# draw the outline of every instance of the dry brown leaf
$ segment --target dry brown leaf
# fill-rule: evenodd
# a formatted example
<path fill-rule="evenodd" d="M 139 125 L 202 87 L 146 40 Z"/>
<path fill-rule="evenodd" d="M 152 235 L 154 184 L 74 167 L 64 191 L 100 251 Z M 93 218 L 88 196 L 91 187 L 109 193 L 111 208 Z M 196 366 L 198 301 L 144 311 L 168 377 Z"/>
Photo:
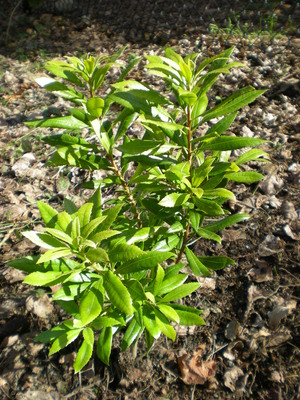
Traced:
<path fill-rule="evenodd" d="M 247 274 L 251 279 L 251 280 L 256 282 L 259 283 L 263 282 L 270 281 L 273 279 L 272 266 L 265 261 L 263 260 L 257 260 L 256 262 L 257 268 L 251 268 Z"/>
<path fill-rule="evenodd" d="M 229 388 L 232 392 L 235 392 L 236 388 L 236 384 L 239 378 L 245 374 L 243 372 L 239 367 L 235 366 L 234 367 L 226 371 L 226 372 L 224 375 L 224 385 Z"/>
<path fill-rule="evenodd" d="M 232 340 L 236 339 L 241 331 L 241 326 L 237 320 L 234 319 L 228 323 L 226 327 L 225 333 L 224 333 L 226 338 L 230 340 Z"/>
<path fill-rule="evenodd" d="M 258 254 L 263 257 L 267 257 L 281 252 L 283 250 L 284 246 L 284 242 L 278 237 L 271 234 L 268 234 L 258 248 Z"/>
<path fill-rule="evenodd" d="M 269 322 L 271 329 L 276 329 L 279 327 L 281 320 L 287 316 L 292 313 L 292 311 L 296 309 L 297 303 L 294 299 L 290 301 L 285 301 L 281 304 L 277 305 L 272 311 L 268 313 L 269 321 Z"/>
<path fill-rule="evenodd" d="M 192 357 L 189 357 L 188 354 L 184 354 L 178 358 L 178 363 L 181 374 L 181 377 L 184 382 L 189 385 L 203 384 L 213 379 L 215 375 L 216 369 L 216 363 L 214 360 L 206 361 L 202 358 L 205 349 L 205 345 L 201 345 L 195 349 Z"/>

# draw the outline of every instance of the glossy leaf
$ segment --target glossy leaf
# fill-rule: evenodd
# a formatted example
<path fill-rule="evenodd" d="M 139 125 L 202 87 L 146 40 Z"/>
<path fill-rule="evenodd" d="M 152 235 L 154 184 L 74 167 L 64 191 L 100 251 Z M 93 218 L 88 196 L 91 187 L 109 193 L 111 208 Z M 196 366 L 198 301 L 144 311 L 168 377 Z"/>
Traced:
<path fill-rule="evenodd" d="M 216 232 L 221 230 L 234 224 L 241 222 L 250 218 L 250 214 L 234 214 L 223 219 L 215 222 L 211 224 L 205 226 L 205 229 L 210 231 L 212 232 Z"/>
<path fill-rule="evenodd" d="M 186 256 L 189 263 L 190 268 L 195 275 L 198 276 L 207 276 L 211 274 L 211 273 L 209 270 L 199 259 L 193 252 L 193 251 L 188 248 L 186 248 L 185 251 Z"/>
<path fill-rule="evenodd" d="M 185 282 L 188 277 L 188 275 L 186 274 L 178 274 L 164 279 L 157 291 L 158 292 L 153 294 L 161 295 L 165 294 L 175 289 L 180 286 Z"/>
<path fill-rule="evenodd" d="M 65 332 L 56 339 L 54 341 L 49 351 L 49 355 L 52 355 L 66 347 L 70 344 L 75 340 L 76 340 L 82 331 L 82 327 L 78 329 L 73 329 Z"/>
<path fill-rule="evenodd" d="M 88 127 L 88 125 L 73 116 L 67 116 L 63 117 L 56 117 L 45 119 L 34 120 L 25 122 L 26 125 L 32 128 L 42 127 L 67 129 L 73 130 L 76 129 L 80 129 L 80 130 Z"/>
<path fill-rule="evenodd" d="M 24 280 L 24 283 L 36 286 L 53 286 L 57 284 L 61 283 L 67 280 L 74 273 L 71 271 L 65 272 L 63 273 L 59 271 L 48 271 L 46 272 L 33 272 L 27 276 Z"/>
<path fill-rule="evenodd" d="M 112 304 L 116 307 L 122 312 L 131 316 L 133 313 L 132 301 L 129 293 L 127 289 L 122 282 L 119 277 L 108 270 L 103 275 L 103 285 Z"/>
<path fill-rule="evenodd" d="M 106 327 L 104 328 L 103 328 L 100 334 L 97 344 L 97 355 L 98 357 L 104 364 L 109 365 L 110 356 L 111 352 L 112 342 L 113 335 L 111 327 Z"/>
<path fill-rule="evenodd" d="M 142 333 L 144 329 L 136 320 L 137 319 L 132 319 L 125 333 L 122 341 L 121 346 L 122 351 L 124 351 L 129 347 L 139 338 Z"/>
<path fill-rule="evenodd" d="M 57 248 L 50 250 L 49 249 L 46 253 L 42 254 L 38 261 L 38 263 L 43 263 L 45 262 L 54 260 L 65 257 L 72 254 L 72 250 L 70 248 L 62 247 L 57 247 Z"/>
<path fill-rule="evenodd" d="M 144 254 L 130 261 L 125 263 L 118 268 L 117 267 L 117 272 L 121 274 L 126 274 L 135 272 L 142 271 L 153 268 L 158 264 L 159 264 L 175 255 L 170 252 L 148 251 L 150 252 L 144 252 Z"/>
<path fill-rule="evenodd" d="M 230 258 L 223 256 L 201 256 L 197 258 L 200 262 L 204 264 L 206 268 L 213 270 L 219 270 L 231 265 L 235 264 L 234 260 Z"/>
<path fill-rule="evenodd" d="M 199 283 L 191 282 L 192 283 L 187 283 L 180 286 L 165 295 L 165 296 L 159 301 L 163 303 L 178 300 L 187 296 L 192 293 L 198 289 L 200 285 Z"/>
<path fill-rule="evenodd" d="M 241 172 L 229 173 L 225 175 L 225 177 L 233 181 L 241 183 L 246 183 L 251 184 L 260 181 L 263 177 L 263 175 L 259 173 L 251 171 L 247 171 L 245 172 Z"/>
<path fill-rule="evenodd" d="M 98 317 L 102 309 L 103 301 L 103 295 L 99 288 L 93 287 L 84 295 L 80 302 L 80 309 L 79 307 L 80 315 L 80 319 L 83 325 L 87 325 L 91 322 L 96 318 Z"/>
<path fill-rule="evenodd" d="M 84 339 L 79 349 L 74 362 L 74 370 L 76 374 L 78 372 L 87 364 L 91 357 L 93 352 L 94 336 L 93 332 L 91 328 L 86 328 L 82 331 Z"/>
<path fill-rule="evenodd" d="M 58 212 L 54 209 L 48 204 L 40 201 L 37 202 L 37 203 L 39 210 L 41 216 L 46 226 L 53 228 L 57 219 Z"/>
<path fill-rule="evenodd" d="M 158 204 L 164 207 L 172 208 L 174 207 L 178 207 L 186 203 L 190 197 L 189 194 L 181 193 L 173 193 L 164 197 Z"/>
<path fill-rule="evenodd" d="M 201 150 L 215 150 L 222 151 L 238 149 L 245 147 L 254 147 L 259 145 L 265 142 L 263 139 L 243 137 L 229 136 L 223 136 L 221 137 L 214 138 L 207 142 L 201 145 Z"/>

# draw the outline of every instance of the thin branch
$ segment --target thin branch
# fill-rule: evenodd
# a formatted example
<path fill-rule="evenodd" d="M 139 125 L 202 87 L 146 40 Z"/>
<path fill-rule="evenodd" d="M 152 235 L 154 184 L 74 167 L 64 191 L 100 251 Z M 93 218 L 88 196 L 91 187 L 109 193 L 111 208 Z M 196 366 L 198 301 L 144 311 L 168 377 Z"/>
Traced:
<path fill-rule="evenodd" d="M 115 162 L 113 156 L 109 153 L 107 156 L 116 174 L 120 180 L 122 186 L 128 198 L 130 203 L 134 210 L 135 216 L 137 220 L 139 228 L 142 228 L 142 223 L 139 211 L 138 210 L 137 205 L 131 193 L 130 192 L 129 188 L 123 177 L 123 176 Z"/>

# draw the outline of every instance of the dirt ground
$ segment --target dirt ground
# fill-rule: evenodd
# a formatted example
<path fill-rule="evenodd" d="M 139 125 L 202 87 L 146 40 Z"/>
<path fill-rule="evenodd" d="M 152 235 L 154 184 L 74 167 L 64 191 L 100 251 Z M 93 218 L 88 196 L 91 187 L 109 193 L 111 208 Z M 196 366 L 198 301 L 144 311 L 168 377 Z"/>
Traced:
<path fill-rule="evenodd" d="M 7 19 L 2 26 L 0 45 L 0 252 L 0 399 L 32 400 L 91 399 L 168 399 L 172 400 L 203 399 L 220 399 L 293 400 L 300 399 L 299 369 L 299 313 L 296 306 L 300 296 L 299 262 L 300 217 L 299 189 L 300 178 L 299 55 L 299 38 L 288 36 L 258 38 L 254 41 L 240 38 L 193 34 L 167 39 L 162 33 L 157 40 L 129 41 L 119 33 L 115 35 L 84 19 L 74 21 L 47 14 L 32 16 L 22 14 L 17 24 L 13 24 L 5 42 Z M 227 255 L 235 260 L 236 264 L 208 278 L 201 278 L 200 289 L 186 300 L 186 304 L 203 309 L 206 326 L 186 329 L 179 326 L 175 343 L 163 338 L 158 340 L 147 357 L 143 340 L 139 341 L 136 359 L 129 350 L 120 354 L 117 340 L 114 345 L 110 368 L 93 359 L 81 374 L 74 375 L 72 365 L 77 347 L 74 343 L 60 353 L 47 357 L 47 346 L 32 341 L 36 334 L 61 320 L 61 310 L 49 301 L 49 291 L 22 285 L 23 274 L 7 267 L 6 262 L 37 250 L 21 235 L 21 231 L 39 224 L 36 200 L 44 200 L 59 208 L 65 195 L 79 202 L 89 193 L 79 187 L 86 178 L 85 171 L 43 168 L 51 150 L 39 140 L 51 131 L 31 130 L 23 125 L 24 121 L 51 114 L 61 115 L 67 103 L 45 92 L 34 83 L 35 77 L 44 75 L 43 65 L 47 59 L 91 51 L 95 54 L 110 54 L 121 46 L 128 45 L 125 55 L 163 52 L 162 41 L 174 46 L 183 54 L 193 51 L 202 51 L 204 56 L 215 54 L 230 45 L 236 45 L 234 60 L 242 61 L 246 66 L 222 78 L 210 96 L 227 96 L 230 92 L 249 84 L 269 90 L 252 105 L 242 110 L 232 130 L 235 134 L 267 138 L 271 163 L 252 163 L 251 167 L 266 176 L 259 185 L 231 187 L 238 199 L 230 205 L 232 212 L 249 212 L 251 219 L 222 232 L 223 244 L 213 244 L 206 241 L 198 241 L 195 250 L 199 254 Z M 178 357 L 185 353 L 190 358 L 202 344 L 204 350 L 203 359 L 216 361 L 216 376 L 203 385 L 188 385 L 183 382 L 178 366 Z M 136 70 L 132 78 L 144 77 L 143 70 Z M 2 12 L 1 19 L 9 18 Z"/>

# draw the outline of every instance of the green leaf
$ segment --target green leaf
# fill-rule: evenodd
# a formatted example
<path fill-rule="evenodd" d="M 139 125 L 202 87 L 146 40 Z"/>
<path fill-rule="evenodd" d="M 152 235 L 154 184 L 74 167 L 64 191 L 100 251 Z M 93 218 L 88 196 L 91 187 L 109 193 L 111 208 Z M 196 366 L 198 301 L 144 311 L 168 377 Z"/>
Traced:
<path fill-rule="evenodd" d="M 94 218 L 92 220 L 82 227 L 81 232 L 81 236 L 84 238 L 88 238 L 106 218 L 106 216 L 102 216 Z"/>
<path fill-rule="evenodd" d="M 76 340 L 82 331 L 83 327 L 78 329 L 73 329 L 66 332 L 59 336 L 53 343 L 49 351 L 49 356 L 52 355 L 66 347 L 75 340 Z"/>
<path fill-rule="evenodd" d="M 186 274 L 178 274 L 164 279 L 160 286 L 156 292 L 157 293 L 154 292 L 155 295 L 162 295 L 171 291 L 182 285 L 186 280 L 188 277 L 188 275 Z"/>
<path fill-rule="evenodd" d="M 178 304 L 172 304 L 171 306 L 177 314 L 179 318 L 179 321 L 180 325 L 185 325 L 189 326 L 194 325 L 200 326 L 205 325 L 205 322 L 203 318 L 199 317 L 200 310 L 190 311 L 190 307 L 186 307 L 187 309 Z"/>
<path fill-rule="evenodd" d="M 109 239 L 111 237 L 119 234 L 122 232 L 115 230 L 106 230 L 99 232 L 92 236 L 91 239 L 94 243 L 98 244 L 103 240 Z"/>
<path fill-rule="evenodd" d="M 56 226 L 58 225 L 59 229 L 60 227 L 62 231 L 65 232 L 69 233 L 70 227 L 71 226 L 72 226 L 73 221 L 71 216 L 72 215 L 68 214 L 65 210 L 57 215 L 57 222 Z M 73 237 L 72 238 L 73 240 Z"/>
<path fill-rule="evenodd" d="M 90 222 L 91 212 L 92 212 L 93 204 L 91 203 L 85 203 L 79 208 L 78 213 L 78 217 L 80 222 L 80 226 L 82 227 L 86 225 Z"/>
<path fill-rule="evenodd" d="M 164 274 L 164 269 L 159 265 L 158 265 L 155 278 L 153 282 L 153 295 L 155 296 L 160 291 L 161 285 L 163 281 L 165 273 Z"/>
<path fill-rule="evenodd" d="M 100 334 L 97 344 L 97 355 L 100 360 L 107 365 L 109 365 L 109 363 L 111 351 L 112 344 L 113 332 L 111 327 L 106 327 L 104 328 L 103 328 Z"/>
<path fill-rule="evenodd" d="M 104 101 L 102 98 L 96 97 L 91 97 L 87 102 L 86 104 L 87 110 L 92 117 L 95 118 L 99 118 L 102 114 L 102 113 L 104 106 Z"/>
<path fill-rule="evenodd" d="M 155 244 L 155 245 L 153 248 L 154 251 L 157 251 L 164 252 L 173 250 L 178 244 L 180 241 L 180 237 L 176 234 L 169 236 Z"/>
<path fill-rule="evenodd" d="M 215 222 L 204 227 L 207 231 L 216 232 L 224 229 L 225 228 L 237 223 L 241 222 L 250 218 L 250 214 L 234 214 L 223 219 Z"/>
<path fill-rule="evenodd" d="M 34 231 L 26 231 L 21 234 L 25 237 L 38 246 L 42 247 L 46 249 L 53 249 L 55 248 L 64 246 L 64 243 L 52 237 L 51 235 Z"/>
<path fill-rule="evenodd" d="M 160 303 L 164 303 L 177 300 L 186 297 L 190 294 L 197 290 L 201 284 L 192 282 L 184 284 L 165 295 L 160 301 Z"/>
<path fill-rule="evenodd" d="M 74 203 L 74 202 L 67 198 L 64 198 L 64 207 L 66 212 L 70 215 L 71 215 L 75 214 L 78 210 L 77 206 Z"/>
<path fill-rule="evenodd" d="M 179 95 L 180 99 L 182 99 L 185 104 L 189 106 L 193 106 L 196 103 L 197 99 L 197 95 L 193 92 L 185 90 L 179 90 Z"/>
<path fill-rule="evenodd" d="M 249 87 L 241 89 L 237 91 L 226 99 L 220 103 L 210 110 L 206 111 L 203 115 L 204 118 L 201 120 L 201 124 L 202 124 L 210 120 L 227 114 L 232 113 L 238 110 L 244 106 L 254 101 L 266 91 L 266 89 L 262 90 L 256 90 L 250 86 Z"/>
<path fill-rule="evenodd" d="M 134 140 L 129 141 L 131 142 L 124 143 L 116 148 L 121 152 L 133 155 L 136 154 L 142 154 L 143 152 L 147 152 L 147 151 L 156 149 L 163 144 L 153 140 L 142 140 L 136 139 Z"/>
<path fill-rule="evenodd" d="M 86 256 L 91 262 L 102 263 L 106 263 L 110 260 L 109 259 L 107 252 L 104 249 L 100 248 L 89 248 L 87 252 L 86 251 Z"/>
<path fill-rule="evenodd" d="M 195 276 L 207 276 L 211 274 L 211 270 L 210 272 L 209 270 L 190 249 L 186 247 L 185 252 L 187 259 L 189 263 L 190 268 Z"/>
<path fill-rule="evenodd" d="M 172 208 L 174 207 L 178 207 L 186 203 L 191 195 L 184 193 L 173 193 L 164 197 L 158 204 L 164 207 Z"/>
<path fill-rule="evenodd" d="M 209 128 L 205 135 L 205 137 L 207 137 L 211 134 L 215 132 L 218 136 L 222 134 L 224 132 L 230 127 L 236 117 L 238 113 L 236 112 L 225 116 L 215 124 Z"/>
<path fill-rule="evenodd" d="M 64 325 L 58 325 L 53 328 L 42 332 L 33 339 L 37 342 L 48 343 L 53 341 L 64 333 L 69 329 Z"/>
<path fill-rule="evenodd" d="M 72 271 L 64 272 L 64 273 L 60 271 L 48 271 L 46 272 L 33 272 L 27 276 L 25 278 L 23 282 L 30 285 L 39 286 L 53 286 L 59 283 L 66 281 L 73 273 Z"/>
<path fill-rule="evenodd" d="M 239 165 L 242 164 L 247 163 L 251 161 L 263 161 L 265 162 L 269 161 L 269 155 L 265 151 L 258 149 L 250 149 L 250 150 L 242 154 L 235 162 L 235 164 Z"/>
<path fill-rule="evenodd" d="M 182 263 L 178 263 L 180 264 L 175 264 L 170 266 L 165 269 L 165 278 L 173 276 L 177 274 L 178 274 L 179 271 L 185 267 L 186 266 Z"/>
<path fill-rule="evenodd" d="M 158 339 L 161 333 L 161 331 L 156 322 L 155 318 L 155 314 L 152 308 L 146 304 L 144 304 L 143 311 L 143 322 L 146 329 L 155 339 Z"/>
<path fill-rule="evenodd" d="M 204 190 L 203 197 L 204 198 L 216 199 L 220 198 L 229 199 L 233 199 L 234 201 L 235 197 L 234 194 L 230 191 L 226 189 L 222 188 L 215 188 L 217 189 Z"/>
<path fill-rule="evenodd" d="M 113 223 L 116 219 L 121 210 L 123 205 L 121 204 L 117 204 L 117 205 L 109 209 L 104 210 L 102 214 L 106 216 L 106 218 L 102 223 L 99 228 L 102 231 L 109 229 Z"/>
<path fill-rule="evenodd" d="M 88 203 L 92 203 L 93 205 L 91 216 L 91 219 L 95 219 L 102 216 L 102 202 L 101 189 L 100 187 L 96 189 L 93 195 L 89 198 Z"/>
<path fill-rule="evenodd" d="M 120 320 L 122 319 L 118 320 L 114 318 L 105 316 L 100 316 L 93 321 L 92 325 L 94 329 L 100 329 L 106 327 L 111 327 L 121 325 L 125 325 L 124 319 L 123 321 Z"/>
<path fill-rule="evenodd" d="M 144 330 L 144 327 L 143 327 L 139 324 L 135 318 L 133 318 L 130 323 L 125 333 L 122 341 L 121 346 L 122 351 L 124 351 L 134 343 L 141 335 Z"/>
<path fill-rule="evenodd" d="M 91 328 L 85 328 L 83 331 L 83 335 L 84 339 L 79 349 L 74 362 L 74 370 L 76 374 L 78 372 L 87 364 L 91 357 L 93 352 L 94 336 L 93 332 Z"/>
<path fill-rule="evenodd" d="M 130 261 L 125 263 L 116 269 L 119 274 L 125 274 L 142 271 L 153 268 L 157 265 L 169 258 L 174 256 L 174 254 L 170 252 L 148 251 L 150 252 L 145 252 L 140 256 Z"/>
<path fill-rule="evenodd" d="M 80 236 L 81 232 L 80 222 L 78 216 L 76 216 L 72 222 L 71 229 L 71 236 L 74 241 L 77 241 Z"/>
<path fill-rule="evenodd" d="M 62 78 L 78 86 L 83 87 L 84 87 L 84 85 L 74 72 L 72 72 L 71 67 L 70 65 L 64 62 L 49 61 L 45 66 L 46 70 L 47 70 L 58 77 Z"/>
<path fill-rule="evenodd" d="M 99 284 L 95 288 L 95 286 L 85 293 L 82 299 L 81 298 L 79 312 L 80 310 L 80 319 L 83 325 L 87 325 L 91 322 L 98 317 L 101 312 L 103 303 L 103 295 L 100 288 L 101 284 L 101 280 L 99 280 Z"/>
<path fill-rule="evenodd" d="M 56 238 L 62 241 L 71 245 L 72 245 L 73 241 L 73 239 L 68 235 L 62 231 L 57 229 L 51 228 L 46 228 L 46 231 Z"/>
<path fill-rule="evenodd" d="M 45 253 L 41 255 L 38 261 L 39 264 L 42 263 L 64 257 L 72 254 L 72 250 L 70 248 L 62 247 L 57 247 L 57 248 L 50 250 L 49 250 Z"/>
<path fill-rule="evenodd" d="M 144 289 L 140 282 L 136 280 L 130 279 L 132 280 L 125 281 L 123 282 L 127 288 L 133 301 L 137 301 L 146 300 L 147 298 L 145 294 Z"/>
<path fill-rule="evenodd" d="M 180 321 L 179 317 L 177 313 L 173 308 L 168 305 L 164 304 L 158 304 L 157 306 L 158 308 L 165 317 L 174 322 L 179 323 Z"/>
<path fill-rule="evenodd" d="M 41 202 L 42 201 L 37 201 L 37 206 L 38 204 L 39 211 L 43 220 L 46 225 L 46 226 L 54 228 L 55 224 L 57 217 L 58 214 L 56 210 L 52 208 L 49 204 Z"/>
<path fill-rule="evenodd" d="M 66 116 L 64 117 L 57 117 L 45 119 L 34 120 L 25 122 L 26 125 L 32 128 L 41 127 L 57 128 L 64 129 L 77 129 L 82 130 L 80 129 L 89 128 L 87 124 L 79 120 L 73 116 Z"/>
<path fill-rule="evenodd" d="M 207 215 L 212 216 L 224 215 L 224 212 L 219 204 L 213 201 L 201 198 L 202 199 L 194 198 L 194 202 L 198 209 Z"/>
<path fill-rule="evenodd" d="M 223 256 L 201 256 L 197 258 L 200 262 L 204 264 L 206 268 L 213 270 L 218 270 L 223 269 L 229 265 L 231 265 L 235 264 L 234 260 L 230 258 Z"/>
<path fill-rule="evenodd" d="M 112 304 L 118 308 L 122 312 L 131 316 L 133 313 L 132 301 L 129 292 L 120 279 L 120 278 L 108 270 L 104 272 L 103 277 L 103 285 Z"/>
<path fill-rule="evenodd" d="M 169 323 L 169 322 L 165 316 L 157 309 L 155 309 L 155 322 L 160 331 L 167 337 L 173 341 L 175 341 L 176 337 L 176 333 L 174 329 Z"/>
<path fill-rule="evenodd" d="M 204 228 L 197 228 L 196 231 L 198 235 L 199 236 L 205 239 L 212 240 L 217 241 L 215 242 L 221 243 L 221 238 L 220 236 L 216 234 L 211 231 Z"/>
<path fill-rule="evenodd" d="M 78 136 L 73 136 L 69 134 L 65 133 L 63 134 L 54 134 L 50 136 L 46 136 L 42 138 L 43 142 L 44 142 L 51 145 L 52 146 L 61 147 L 68 146 L 77 145 L 91 151 L 98 152 L 99 150 L 97 146 L 91 143 L 86 141 L 80 137 Z"/>
<path fill-rule="evenodd" d="M 122 262 L 131 260 L 135 258 L 136 258 L 144 253 L 140 248 L 134 245 L 129 245 L 125 243 L 120 243 L 116 245 L 109 251 L 109 258 L 111 262 Z"/>
<path fill-rule="evenodd" d="M 241 137 L 233 136 L 220 136 L 222 137 L 217 137 L 210 140 L 204 143 L 202 143 L 200 149 L 203 150 L 215 150 L 222 151 L 238 149 L 246 147 L 254 147 L 259 145 L 265 142 L 265 140 L 256 138 Z"/>
<path fill-rule="evenodd" d="M 246 183 L 251 184 L 259 181 L 265 177 L 261 174 L 256 172 L 251 171 L 247 171 L 245 172 L 241 172 L 229 173 L 225 175 L 225 178 L 227 178 L 233 181 L 241 183 Z"/>

